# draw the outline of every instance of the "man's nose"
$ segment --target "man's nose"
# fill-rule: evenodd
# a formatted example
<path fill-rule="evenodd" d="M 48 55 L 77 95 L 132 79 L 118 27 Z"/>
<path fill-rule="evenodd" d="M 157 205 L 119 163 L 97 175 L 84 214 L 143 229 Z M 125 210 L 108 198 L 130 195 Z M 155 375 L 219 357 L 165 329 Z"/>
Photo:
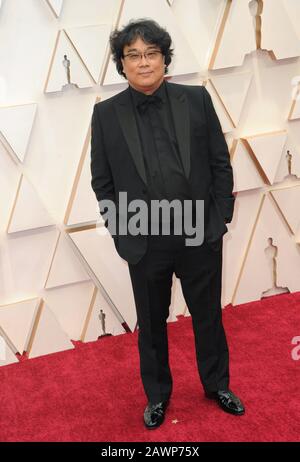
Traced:
<path fill-rule="evenodd" d="M 146 55 L 142 55 L 141 59 L 140 60 L 140 65 L 145 65 L 145 64 L 149 65 L 148 59 L 144 56 Z"/>

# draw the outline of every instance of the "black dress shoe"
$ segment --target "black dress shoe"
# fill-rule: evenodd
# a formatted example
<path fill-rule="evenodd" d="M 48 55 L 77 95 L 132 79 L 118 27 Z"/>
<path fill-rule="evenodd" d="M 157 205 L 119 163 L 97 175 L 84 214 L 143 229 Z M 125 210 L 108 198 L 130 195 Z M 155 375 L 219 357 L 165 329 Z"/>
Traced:
<path fill-rule="evenodd" d="M 165 412 L 169 403 L 169 399 L 168 400 L 157 403 L 158 404 L 153 404 L 149 402 L 144 412 L 144 421 L 146 428 L 150 429 L 154 429 L 157 428 L 163 423 L 165 415 Z"/>
<path fill-rule="evenodd" d="M 220 407 L 226 412 L 236 415 L 243 415 L 245 412 L 245 408 L 240 399 L 229 390 L 220 390 L 216 392 L 206 392 L 205 394 L 207 398 L 216 400 Z"/>

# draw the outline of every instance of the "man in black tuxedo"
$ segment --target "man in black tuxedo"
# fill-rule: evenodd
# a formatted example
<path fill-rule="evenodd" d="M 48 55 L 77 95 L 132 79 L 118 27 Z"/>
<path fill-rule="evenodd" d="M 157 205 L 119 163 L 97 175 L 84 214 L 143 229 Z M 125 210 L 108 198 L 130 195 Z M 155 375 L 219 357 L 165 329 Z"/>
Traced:
<path fill-rule="evenodd" d="M 189 218 L 193 224 L 198 223 L 196 201 L 204 201 L 204 238 L 199 245 L 186 245 L 186 229 L 179 235 L 175 230 L 175 215 L 169 215 L 170 234 L 162 233 L 163 219 L 158 218 L 159 234 L 154 236 L 151 231 L 152 216 L 148 217 L 149 234 L 142 234 L 113 232 L 106 218 L 105 225 L 111 232 L 117 253 L 128 262 L 135 302 L 139 329 L 138 338 L 141 378 L 148 401 L 144 414 L 144 425 L 150 429 L 158 427 L 163 421 L 172 391 L 172 379 L 168 358 L 167 320 L 169 313 L 173 272 L 180 279 L 183 293 L 192 318 L 198 371 L 207 398 L 215 399 L 222 409 L 235 415 L 242 415 L 245 411 L 242 402 L 229 389 L 229 352 L 222 321 L 221 294 L 223 236 L 228 230 L 226 224 L 231 221 L 234 207 L 233 178 L 227 145 L 209 93 L 204 86 L 192 86 L 170 83 L 164 79 L 173 55 L 170 35 L 154 21 L 145 19 L 130 22 L 120 30 L 115 30 L 110 37 L 111 52 L 118 71 L 128 80 L 129 86 L 124 91 L 94 106 L 92 121 L 91 158 L 92 187 L 99 202 L 101 214 L 105 217 L 103 201 L 110 200 L 116 205 L 117 221 L 129 222 L 133 212 L 121 213 L 119 199 L 121 192 L 127 192 L 127 201 L 142 200 L 149 206 L 154 201 L 178 199 L 182 205 L 187 199 L 193 204 Z"/>

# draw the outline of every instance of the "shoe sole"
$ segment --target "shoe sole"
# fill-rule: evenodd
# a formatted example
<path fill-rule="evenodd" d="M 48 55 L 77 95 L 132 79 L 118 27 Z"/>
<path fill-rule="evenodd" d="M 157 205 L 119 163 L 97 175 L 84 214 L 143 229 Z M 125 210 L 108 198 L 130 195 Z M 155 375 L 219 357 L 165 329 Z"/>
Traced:
<path fill-rule="evenodd" d="M 153 430 L 157 429 L 162 425 L 160 424 L 161 425 L 150 427 L 149 427 L 146 425 L 143 426 L 148 430 Z"/>
<path fill-rule="evenodd" d="M 228 413 L 232 415 L 239 416 L 241 416 L 245 414 L 245 410 L 244 410 L 240 412 L 233 411 L 224 407 L 222 407 L 219 403 L 219 406 L 223 411 Z"/>
<path fill-rule="evenodd" d="M 144 423 L 145 428 L 149 430 L 154 430 L 158 428 L 163 424 L 165 419 L 163 419 L 158 425 L 152 426 L 147 426 L 145 422 Z"/>

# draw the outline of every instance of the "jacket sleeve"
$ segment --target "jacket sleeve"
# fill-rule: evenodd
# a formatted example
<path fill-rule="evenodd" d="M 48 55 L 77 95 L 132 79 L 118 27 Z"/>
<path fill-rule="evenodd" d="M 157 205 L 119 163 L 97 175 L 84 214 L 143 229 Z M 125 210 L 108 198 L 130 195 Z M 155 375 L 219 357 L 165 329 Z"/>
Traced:
<path fill-rule="evenodd" d="M 113 179 L 110 167 L 105 153 L 102 128 L 100 123 L 97 104 L 94 105 L 91 126 L 91 161 L 90 165 L 91 171 L 91 185 L 98 202 L 108 199 L 113 201 L 115 204 L 115 195 Z M 100 210 L 101 216 L 105 212 Z M 105 220 L 105 225 L 107 228 L 107 220 Z"/>
<path fill-rule="evenodd" d="M 209 156 L 211 169 L 213 180 L 213 190 L 218 204 L 225 222 L 227 223 L 231 222 L 233 214 L 235 197 L 232 192 L 233 190 L 233 173 L 227 144 L 219 120 L 212 102 L 211 96 L 204 86 L 203 87 L 204 106 L 206 114 L 208 134 Z"/>

